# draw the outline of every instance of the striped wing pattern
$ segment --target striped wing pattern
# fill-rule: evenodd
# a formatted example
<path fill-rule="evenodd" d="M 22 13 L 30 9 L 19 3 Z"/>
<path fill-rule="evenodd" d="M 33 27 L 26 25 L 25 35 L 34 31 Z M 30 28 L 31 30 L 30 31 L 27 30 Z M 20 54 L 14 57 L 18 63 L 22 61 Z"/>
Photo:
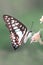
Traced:
<path fill-rule="evenodd" d="M 25 25 L 20 22 L 20 21 L 13 17 L 8 15 L 3 15 L 4 20 L 6 24 L 6 25 L 8 28 L 10 32 L 10 36 L 12 43 L 13 48 L 16 49 L 23 43 L 24 37 L 27 31 L 27 29 Z"/>

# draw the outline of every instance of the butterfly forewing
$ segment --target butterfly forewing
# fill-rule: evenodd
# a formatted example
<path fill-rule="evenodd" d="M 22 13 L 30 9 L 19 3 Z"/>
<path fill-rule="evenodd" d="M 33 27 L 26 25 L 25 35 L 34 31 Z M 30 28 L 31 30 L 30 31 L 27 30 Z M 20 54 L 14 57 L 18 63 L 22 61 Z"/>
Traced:
<path fill-rule="evenodd" d="M 22 44 L 24 37 L 27 31 L 27 29 L 25 25 L 20 22 L 20 21 L 13 17 L 8 15 L 4 15 L 3 17 L 6 24 L 10 32 L 10 36 L 12 43 L 13 47 L 16 48 Z"/>

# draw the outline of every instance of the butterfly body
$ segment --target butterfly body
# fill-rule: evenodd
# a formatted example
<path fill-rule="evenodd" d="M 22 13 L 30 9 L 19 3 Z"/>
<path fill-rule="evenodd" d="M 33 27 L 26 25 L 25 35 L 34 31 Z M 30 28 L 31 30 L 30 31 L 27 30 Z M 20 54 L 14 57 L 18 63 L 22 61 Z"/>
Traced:
<path fill-rule="evenodd" d="M 28 41 L 29 35 L 30 33 L 30 37 L 32 32 L 33 31 L 28 31 L 26 26 L 20 22 L 20 21 L 13 17 L 8 15 L 3 15 L 4 20 L 6 24 L 6 25 L 8 28 L 10 32 L 10 36 L 12 43 L 12 47 L 13 45 L 14 49 L 17 49 L 22 43 L 26 43 L 27 39 Z"/>

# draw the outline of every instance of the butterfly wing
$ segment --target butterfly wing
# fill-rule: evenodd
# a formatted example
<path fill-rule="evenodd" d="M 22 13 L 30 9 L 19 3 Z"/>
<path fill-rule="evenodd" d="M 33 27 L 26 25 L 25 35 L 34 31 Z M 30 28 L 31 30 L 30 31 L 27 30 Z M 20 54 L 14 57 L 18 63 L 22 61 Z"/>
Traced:
<path fill-rule="evenodd" d="M 12 42 L 12 46 L 16 49 L 17 48 L 23 43 L 24 37 L 27 31 L 27 29 L 25 25 L 20 22 L 20 21 L 13 17 L 8 15 L 3 15 L 4 20 L 6 24 L 6 25 L 8 28 L 10 32 L 10 37 Z"/>

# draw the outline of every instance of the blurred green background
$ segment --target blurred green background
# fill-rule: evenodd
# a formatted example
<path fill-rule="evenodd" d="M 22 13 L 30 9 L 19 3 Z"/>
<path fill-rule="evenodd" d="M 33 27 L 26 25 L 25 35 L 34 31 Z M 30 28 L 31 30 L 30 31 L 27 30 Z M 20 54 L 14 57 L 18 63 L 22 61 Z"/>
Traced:
<path fill-rule="evenodd" d="M 42 23 L 41 25 L 39 20 L 42 15 L 43 15 L 43 0 L 0 0 L 0 65 L 43 65 L 43 45 L 38 44 L 40 43 L 36 43 L 30 44 L 30 43 L 29 39 L 26 44 L 24 44 L 18 49 L 16 51 L 12 48 L 11 43 L 9 36 L 9 32 L 5 25 L 3 18 L 4 13 L 5 14 L 12 15 L 14 17 L 18 19 L 27 26 L 27 28 L 35 32 L 39 31 L 42 27 L 43 29 L 43 25 Z M 32 29 L 31 28 L 32 20 L 34 23 Z"/>

